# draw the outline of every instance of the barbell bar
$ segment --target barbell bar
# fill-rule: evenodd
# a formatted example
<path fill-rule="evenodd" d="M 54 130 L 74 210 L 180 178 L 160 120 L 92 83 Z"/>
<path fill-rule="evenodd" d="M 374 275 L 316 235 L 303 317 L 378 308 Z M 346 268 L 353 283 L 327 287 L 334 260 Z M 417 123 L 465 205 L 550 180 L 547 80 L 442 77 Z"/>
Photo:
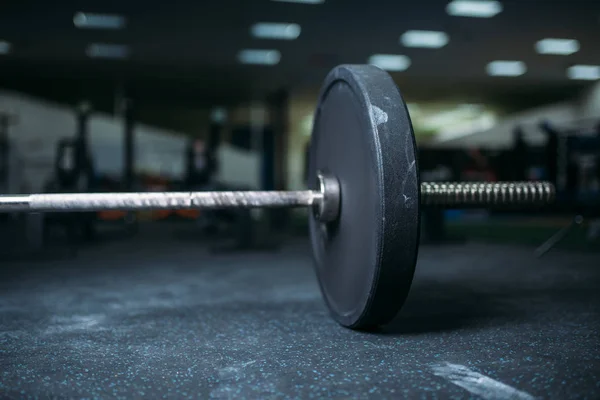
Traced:
<path fill-rule="evenodd" d="M 196 209 L 257 208 L 279 208 L 312 207 L 321 222 L 332 222 L 338 217 L 340 197 L 339 185 L 335 178 L 319 174 L 322 187 L 318 190 L 284 191 L 202 191 L 180 192 L 136 192 L 114 193 L 58 193 L 0 196 L 0 212 L 84 212 L 113 210 L 132 211 L 168 209 L 173 210 Z M 554 186 L 549 182 L 424 182 L 420 184 L 421 204 L 445 208 L 492 207 L 546 205 L 554 200 Z"/>
<path fill-rule="evenodd" d="M 416 264 L 420 231 L 420 206 L 454 208 L 541 207 L 554 201 L 555 188 L 548 182 L 420 182 L 414 134 L 406 105 L 392 78 L 384 70 L 368 65 L 341 65 L 331 70 L 323 84 L 315 114 L 309 157 L 309 176 L 315 177 L 309 190 L 293 191 L 227 191 L 100 193 L 58 193 L 0 196 L 0 212 L 83 212 L 109 210 L 264 208 L 309 207 L 309 227 L 315 267 L 321 292 L 332 317 L 343 326 L 354 329 L 367 329 L 386 324 L 398 314 L 409 292 Z"/>

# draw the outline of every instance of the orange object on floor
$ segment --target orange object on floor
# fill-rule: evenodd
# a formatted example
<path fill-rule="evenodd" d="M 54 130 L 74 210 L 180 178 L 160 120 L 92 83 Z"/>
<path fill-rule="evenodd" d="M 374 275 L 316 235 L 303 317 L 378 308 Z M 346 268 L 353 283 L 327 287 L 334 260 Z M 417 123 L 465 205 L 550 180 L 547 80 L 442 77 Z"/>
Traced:
<path fill-rule="evenodd" d="M 172 211 L 170 210 L 157 210 L 152 212 L 152 219 L 156 220 L 165 219 L 169 217 L 172 213 Z"/>
<path fill-rule="evenodd" d="M 189 219 L 197 219 L 201 214 L 202 213 L 198 210 L 191 209 L 187 210 L 177 210 L 176 213 L 178 216 Z"/>

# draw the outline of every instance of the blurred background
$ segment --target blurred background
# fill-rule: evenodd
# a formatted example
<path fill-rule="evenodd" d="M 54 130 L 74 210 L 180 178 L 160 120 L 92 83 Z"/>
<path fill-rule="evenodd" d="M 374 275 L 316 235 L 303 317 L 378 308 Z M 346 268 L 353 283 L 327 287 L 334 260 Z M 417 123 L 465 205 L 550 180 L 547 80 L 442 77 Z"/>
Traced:
<path fill-rule="evenodd" d="M 479 211 L 424 211 L 423 240 L 436 243 L 472 239 L 540 244 L 560 230 L 569 229 L 558 245 L 593 248 L 599 232 L 594 223 L 600 183 L 600 52 L 596 43 L 600 33 L 600 3 L 592 1 L 556 0 L 552 1 L 432 0 L 419 2 L 308 0 L 226 0 L 215 2 L 174 1 L 170 3 L 83 1 L 4 1 L 0 7 L 0 67 L 1 159 L 0 189 L 2 193 L 93 191 L 251 189 L 300 189 L 306 187 L 306 153 L 310 140 L 313 114 L 321 81 L 332 67 L 344 63 L 372 63 L 390 72 L 408 103 L 418 143 L 422 180 L 550 180 L 557 183 L 559 202 L 551 212 L 496 214 Z M 40 245 L 65 231 L 70 242 L 94 241 L 104 226 L 134 234 L 142 222 L 167 221 L 189 227 L 184 236 L 197 234 L 211 240 L 219 236 L 237 238 L 239 247 L 258 248 L 272 239 L 305 234 L 305 210 L 269 212 L 193 212 L 101 213 L 75 218 L 67 215 L 53 216 L 3 216 L 6 237 L 15 238 L 16 227 L 36 227 L 16 242 Z M 570 231 L 577 215 L 577 230 Z"/>

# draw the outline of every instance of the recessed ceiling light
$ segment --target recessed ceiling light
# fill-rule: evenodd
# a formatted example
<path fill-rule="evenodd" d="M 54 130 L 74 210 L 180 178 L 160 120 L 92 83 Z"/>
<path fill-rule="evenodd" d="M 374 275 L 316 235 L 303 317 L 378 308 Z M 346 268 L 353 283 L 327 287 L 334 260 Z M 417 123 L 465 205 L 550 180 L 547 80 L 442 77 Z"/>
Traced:
<path fill-rule="evenodd" d="M 281 2 L 293 3 L 310 4 L 320 4 L 324 3 L 325 0 L 274 0 L 272 1 Z"/>
<path fill-rule="evenodd" d="M 580 50 L 580 45 L 578 41 L 574 39 L 566 39 L 550 38 L 546 38 L 541 40 L 536 43 L 535 47 L 537 52 L 541 54 L 568 55 L 575 53 Z"/>
<path fill-rule="evenodd" d="M 410 30 L 401 35 L 400 41 L 404 46 L 409 47 L 434 48 L 440 48 L 444 46 L 449 42 L 449 38 L 446 33 L 438 31 L 416 30 Z"/>
<path fill-rule="evenodd" d="M 227 121 L 227 111 L 225 108 L 221 107 L 216 107 L 211 110 L 210 117 L 211 121 L 218 124 L 221 124 Z"/>
<path fill-rule="evenodd" d="M 248 49 L 238 52 L 238 59 L 241 63 L 246 64 L 269 65 L 274 65 L 279 63 L 281 58 L 280 52 L 276 50 L 267 50 Z"/>
<path fill-rule="evenodd" d="M 492 76 L 518 76 L 523 75 L 526 71 L 526 67 L 525 63 L 521 61 L 516 61 L 498 60 L 489 63 L 486 68 L 487 73 Z"/>
<path fill-rule="evenodd" d="M 120 59 L 127 58 L 129 54 L 129 50 L 128 46 L 124 45 L 108 44 L 98 43 L 94 43 L 89 45 L 86 50 L 86 54 L 90 57 L 95 58 L 111 58 Z"/>
<path fill-rule="evenodd" d="M 449 15 L 454 16 L 485 18 L 489 18 L 494 16 L 501 12 L 503 8 L 501 3 L 499 1 L 489 0 L 452 0 L 446 7 L 446 11 Z"/>
<path fill-rule="evenodd" d="M 108 29 L 115 30 L 124 28 L 126 22 L 124 17 L 119 15 L 102 14 L 78 12 L 73 16 L 73 23 L 77 28 L 88 29 Z"/>
<path fill-rule="evenodd" d="M 10 52 L 11 48 L 11 43 L 7 41 L 1 40 L 0 41 L 0 54 L 7 54 Z"/>
<path fill-rule="evenodd" d="M 575 65 L 567 68 L 567 74 L 568 78 L 576 80 L 600 80 L 600 65 Z"/>
<path fill-rule="evenodd" d="M 255 38 L 272 39 L 294 40 L 298 38 L 301 32 L 301 28 L 298 24 L 292 23 L 257 23 L 251 26 L 251 33 Z"/>
<path fill-rule="evenodd" d="M 397 72 L 406 70 L 410 66 L 411 62 L 410 58 L 406 56 L 402 55 L 380 54 L 374 54 L 369 58 L 368 63 L 376 66 L 384 70 Z"/>

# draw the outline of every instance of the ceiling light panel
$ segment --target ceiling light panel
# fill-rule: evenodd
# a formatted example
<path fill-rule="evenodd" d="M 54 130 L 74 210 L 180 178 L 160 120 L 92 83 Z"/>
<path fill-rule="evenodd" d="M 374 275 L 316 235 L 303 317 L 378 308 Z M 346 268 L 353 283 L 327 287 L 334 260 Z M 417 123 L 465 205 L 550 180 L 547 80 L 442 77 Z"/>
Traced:
<path fill-rule="evenodd" d="M 87 55 L 92 58 L 100 58 L 123 59 L 129 57 L 129 47 L 125 45 L 95 43 L 89 45 L 86 50 Z"/>
<path fill-rule="evenodd" d="M 79 12 L 74 15 L 73 20 L 74 25 L 78 28 L 85 29 L 98 29 L 117 30 L 125 28 L 126 21 L 125 17 L 119 15 L 103 14 Z"/>
<path fill-rule="evenodd" d="M 216 107 L 211 110 L 210 118 L 212 122 L 221 124 L 227 121 L 227 111 L 225 108 L 221 107 Z"/>
<path fill-rule="evenodd" d="M 11 47 L 12 47 L 10 42 L 2 40 L 0 40 L 0 54 L 7 54 L 11 51 Z"/>
<path fill-rule="evenodd" d="M 579 51 L 580 45 L 578 41 L 574 39 L 545 38 L 541 40 L 536 43 L 535 48 L 537 52 L 541 54 L 564 55 L 570 55 L 575 53 Z"/>
<path fill-rule="evenodd" d="M 251 33 L 255 38 L 266 39 L 294 40 L 298 38 L 301 32 L 301 28 L 300 25 L 293 23 L 268 23 L 263 22 L 252 25 L 251 29 Z"/>
<path fill-rule="evenodd" d="M 487 73 L 492 76 L 518 76 L 523 75 L 526 71 L 526 66 L 524 62 L 520 61 L 498 60 L 489 63 L 486 68 Z"/>
<path fill-rule="evenodd" d="M 238 53 L 238 61 L 244 64 L 265 65 L 275 65 L 279 63 L 281 58 L 280 52 L 276 50 L 266 50 L 250 49 L 245 49 Z"/>
<path fill-rule="evenodd" d="M 411 65 L 411 61 L 409 57 L 402 55 L 380 54 L 374 54 L 369 58 L 368 63 L 376 66 L 384 70 L 396 72 L 406 70 Z"/>
<path fill-rule="evenodd" d="M 575 65 L 567 68 L 567 75 L 569 79 L 578 80 L 600 80 L 600 65 Z"/>
<path fill-rule="evenodd" d="M 400 39 L 400 43 L 407 47 L 432 48 L 440 48 L 444 46 L 449 42 L 449 38 L 446 33 L 439 31 L 417 30 L 409 30 L 402 35 Z"/>
<path fill-rule="evenodd" d="M 499 1 L 489 0 L 452 0 L 446 7 L 446 11 L 449 15 L 454 16 L 480 18 L 491 18 L 503 11 L 502 5 Z"/>

